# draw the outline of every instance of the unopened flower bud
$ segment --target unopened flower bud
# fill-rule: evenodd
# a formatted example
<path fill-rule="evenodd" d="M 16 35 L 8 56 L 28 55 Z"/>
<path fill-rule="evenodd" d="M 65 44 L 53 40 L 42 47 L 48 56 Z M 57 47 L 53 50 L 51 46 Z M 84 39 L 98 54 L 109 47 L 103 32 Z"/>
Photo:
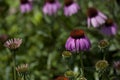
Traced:
<path fill-rule="evenodd" d="M 98 43 L 98 47 L 101 48 L 106 48 L 109 44 L 110 43 L 106 40 L 102 40 Z"/>
<path fill-rule="evenodd" d="M 63 51 L 62 56 L 66 58 L 73 56 L 72 55 L 72 53 L 68 51 Z"/>
<path fill-rule="evenodd" d="M 67 77 L 74 77 L 74 72 L 70 70 L 71 71 L 66 71 L 64 75 Z"/>
<path fill-rule="evenodd" d="M 95 65 L 96 69 L 98 70 L 102 70 L 107 68 L 109 64 L 108 63 L 106 60 L 99 60 Z"/>
<path fill-rule="evenodd" d="M 84 77 L 80 77 L 78 78 L 76 79 L 78 80 L 88 80 Z"/>

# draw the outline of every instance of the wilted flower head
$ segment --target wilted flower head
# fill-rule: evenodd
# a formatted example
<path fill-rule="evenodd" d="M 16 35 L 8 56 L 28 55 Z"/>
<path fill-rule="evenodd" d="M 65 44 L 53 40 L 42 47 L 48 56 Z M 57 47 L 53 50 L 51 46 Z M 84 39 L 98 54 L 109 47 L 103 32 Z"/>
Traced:
<path fill-rule="evenodd" d="M 62 76 L 58 76 L 55 80 L 70 80 L 66 77 Z"/>
<path fill-rule="evenodd" d="M 76 76 L 75 75 L 73 71 L 71 70 L 67 71 L 66 71 L 64 75 L 69 78 L 72 77 Z"/>
<path fill-rule="evenodd" d="M 66 57 L 71 57 L 72 55 L 72 53 L 68 51 L 63 51 L 62 56 L 68 58 Z"/>
<path fill-rule="evenodd" d="M 31 0 L 20 0 L 20 4 L 21 2 L 20 7 L 22 13 L 29 12 L 33 9 L 32 8 Z"/>
<path fill-rule="evenodd" d="M 22 39 L 16 38 L 12 39 L 10 39 L 5 42 L 4 45 L 6 47 L 10 49 L 15 49 L 19 48 L 22 42 Z"/>
<path fill-rule="evenodd" d="M 118 61 L 114 62 L 114 65 L 113 65 L 115 69 L 120 71 L 120 61 Z"/>
<path fill-rule="evenodd" d="M 88 18 L 87 21 L 88 27 L 90 27 L 92 23 L 92 26 L 96 28 L 97 27 L 98 27 L 103 24 L 105 23 L 105 21 L 107 18 L 105 15 L 96 9 L 92 7 L 90 7 L 89 9 L 88 7 L 87 14 Z"/>
<path fill-rule="evenodd" d="M 78 78 L 76 79 L 78 80 L 88 80 L 84 77 L 80 77 Z"/>
<path fill-rule="evenodd" d="M 22 74 L 23 73 L 29 72 L 28 71 L 28 64 L 23 64 L 21 65 L 17 67 L 16 66 L 16 70 L 17 72 Z"/>
<path fill-rule="evenodd" d="M 95 65 L 96 69 L 98 70 L 102 70 L 107 68 L 109 64 L 108 63 L 106 60 L 99 60 Z"/>
<path fill-rule="evenodd" d="M 101 26 L 101 33 L 105 35 L 110 36 L 115 35 L 117 32 L 117 26 L 113 21 L 112 19 L 107 19 L 104 25 L 103 26 L 102 28 Z"/>
<path fill-rule="evenodd" d="M 66 42 L 65 47 L 68 51 L 75 52 L 85 51 L 90 49 L 91 45 L 90 41 L 85 35 L 84 31 L 80 29 L 76 29 L 74 30 L 70 33 L 70 37 L 68 38 Z"/>
<path fill-rule="evenodd" d="M 56 13 L 57 13 L 58 9 L 60 9 L 61 5 L 59 1 L 57 0 L 45 0 L 45 5 L 43 7 L 43 13 L 45 14 L 52 15 Z"/>
<path fill-rule="evenodd" d="M 3 35 L 0 35 L 0 40 L 1 42 L 5 42 L 7 40 L 9 36 L 5 34 L 1 34 Z"/>
<path fill-rule="evenodd" d="M 77 13 L 80 8 L 78 4 L 73 0 L 63 0 L 65 1 L 64 12 L 65 16 L 71 16 L 73 14 Z"/>
<path fill-rule="evenodd" d="M 106 40 L 101 40 L 100 42 L 99 40 L 98 47 L 101 48 L 106 48 L 109 44 L 110 43 Z"/>

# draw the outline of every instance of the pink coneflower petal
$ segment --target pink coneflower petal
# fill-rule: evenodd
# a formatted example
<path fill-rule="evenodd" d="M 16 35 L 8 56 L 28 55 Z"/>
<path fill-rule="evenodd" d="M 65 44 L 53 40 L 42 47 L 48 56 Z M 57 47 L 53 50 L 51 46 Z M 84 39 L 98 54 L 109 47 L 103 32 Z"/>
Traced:
<path fill-rule="evenodd" d="M 98 23 L 96 19 L 97 18 L 93 18 L 91 19 L 91 23 L 94 27 L 98 27 Z"/>
<path fill-rule="evenodd" d="M 53 1 L 52 3 L 48 0 L 43 7 L 43 13 L 45 14 L 52 15 L 56 13 L 58 13 L 56 12 L 60 9 L 61 5 L 58 1 L 58 0 Z"/>
<path fill-rule="evenodd" d="M 77 53 L 80 49 L 80 42 L 78 38 L 76 41 L 76 47 Z"/>
<path fill-rule="evenodd" d="M 88 8 L 87 13 L 88 19 L 87 20 L 88 28 L 90 26 L 90 22 L 92 26 L 96 28 L 104 24 L 106 19 L 108 18 L 102 13 L 96 9 L 92 7 L 90 8 Z M 89 21 L 89 19 L 90 19 L 90 20 Z"/>
<path fill-rule="evenodd" d="M 101 30 L 100 30 L 102 34 L 106 35 L 111 36 L 115 35 L 117 32 L 117 25 L 111 20 L 113 19 L 107 19 L 103 27 L 101 27 Z"/>
<path fill-rule="evenodd" d="M 105 23 L 105 21 L 102 17 L 98 16 L 97 15 L 96 19 L 99 24 L 101 24 Z"/>
<path fill-rule="evenodd" d="M 64 8 L 64 12 L 65 16 L 70 16 L 76 13 L 77 13 L 80 8 L 78 4 L 74 2 L 68 6 L 65 6 Z"/>
<path fill-rule="evenodd" d="M 91 23 L 91 22 L 90 18 L 87 19 L 88 29 L 90 27 Z"/>
<path fill-rule="evenodd" d="M 102 18 L 107 19 L 107 15 L 106 17 L 103 13 L 102 14 L 99 10 L 98 15 L 100 15 Z"/>
<path fill-rule="evenodd" d="M 32 9 L 32 1 L 30 0 L 20 0 L 20 4 L 21 2 L 20 7 L 21 13 L 30 12 Z"/>

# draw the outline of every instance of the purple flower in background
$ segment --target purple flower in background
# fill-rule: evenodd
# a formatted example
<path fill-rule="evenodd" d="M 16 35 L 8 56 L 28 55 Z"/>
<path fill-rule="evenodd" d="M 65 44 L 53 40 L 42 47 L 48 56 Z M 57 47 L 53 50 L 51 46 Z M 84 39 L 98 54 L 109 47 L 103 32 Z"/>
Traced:
<path fill-rule="evenodd" d="M 56 13 L 57 13 L 58 9 L 60 9 L 61 5 L 58 0 L 46 0 L 45 5 L 43 7 L 43 13 L 45 14 L 52 15 Z"/>
<path fill-rule="evenodd" d="M 20 6 L 21 11 L 22 13 L 29 12 L 32 10 L 32 5 L 30 0 L 20 0 L 21 5 Z"/>
<path fill-rule="evenodd" d="M 120 71 L 120 61 L 115 61 L 117 62 L 113 62 L 115 63 L 113 65 L 115 69 Z"/>
<path fill-rule="evenodd" d="M 117 32 L 117 25 L 111 20 L 113 19 L 107 19 L 104 25 L 103 26 L 102 28 L 101 26 L 101 33 L 106 35 L 109 36 L 115 35 Z"/>
<path fill-rule="evenodd" d="M 80 8 L 78 4 L 75 2 L 73 1 L 75 0 L 65 0 L 64 12 L 65 16 L 71 16 L 73 14 L 77 13 Z"/>
<path fill-rule="evenodd" d="M 74 52 L 85 51 L 89 50 L 91 46 L 90 40 L 86 37 L 83 30 L 80 29 L 76 29 L 72 31 L 69 38 L 68 38 L 66 42 L 65 47 L 68 51 Z"/>
<path fill-rule="evenodd" d="M 87 21 L 88 27 L 90 27 L 92 23 L 92 26 L 96 28 L 97 27 L 98 27 L 103 24 L 105 23 L 105 21 L 107 18 L 105 15 L 96 9 L 91 7 L 92 8 L 88 8 L 87 13 L 88 18 Z"/>

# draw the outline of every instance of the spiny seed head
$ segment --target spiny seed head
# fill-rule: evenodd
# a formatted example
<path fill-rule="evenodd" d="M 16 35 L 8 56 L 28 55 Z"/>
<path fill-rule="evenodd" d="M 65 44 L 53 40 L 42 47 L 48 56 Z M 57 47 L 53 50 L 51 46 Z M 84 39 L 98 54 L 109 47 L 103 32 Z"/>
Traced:
<path fill-rule="evenodd" d="M 72 53 L 68 51 L 63 51 L 62 56 L 66 58 L 73 56 L 72 55 Z"/>
<path fill-rule="evenodd" d="M 98 15 L 98 13 L 97 9 L 96 9 L 92 7 L 91 7 L 89 8 L 88 8 L 87 12 L 87 16 L 90 18 L 92 18 Z"/>
<path fill-rule="evenodd" d="M 77 29 L 73 30 L 70 34 L 71 37 L 75 39 L 83 38 L 85 35 L 84 36 L 84 31 L 80 29 Z"/>
<path fill-rule="evenodd" d="M 101 48 L 106 48 L 109 44 L 110 43 L 106 40 L 101 40 L 100 42 L 99 40 L 98 47 Z"/>
<path fill-rule="evenodd" d="M 102 70 L 107 68 L 109 64 L 108 63 L 106 60 L 99 60 L 95 65 L 96 69 L 98 70 Z"/>
<path fill-rule="evenodd" d="M 106 25 L 108 27 L 113 25 L 113 20 L 111 19 L 107 19 L 105 23 L 105 27 Z"/>

